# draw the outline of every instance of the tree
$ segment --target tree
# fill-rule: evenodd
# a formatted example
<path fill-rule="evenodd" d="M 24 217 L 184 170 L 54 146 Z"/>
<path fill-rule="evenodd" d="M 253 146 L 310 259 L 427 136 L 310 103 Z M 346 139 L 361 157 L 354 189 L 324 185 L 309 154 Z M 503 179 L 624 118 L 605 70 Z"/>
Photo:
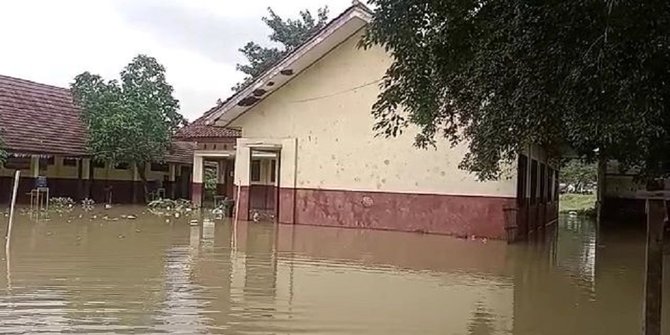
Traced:
<path fill-rule="evenodd" d="M 272 34 L 269 36 L 270 40 L 279 44 L 279 47 L 265 47 L 255 42 L 251 41 L 238 50 L 244 55 L 249 64 L 237 64 L 237 70 L 246 74 L 244 81 L 233 87 L 233 91 L 239 91 L 243 89 L 259 76 L 281 60 L 285 55 L 301 45 L 323 27 L 327 23 L 328 13 L 328 7 L 318 9 L 316 19 L 309 10 L 300 11 L 300 19 L 290 19 L 284 20 L 279 16 L 270 8 L 268 7 L 269 17 L 263 17 L 262 20 L 272 30 Z"/>
<path fill-rule="evenodd" d="M 166 82 L 165 69 L 155 58 L 144 55 L 138 55 L 124 69 L 120 74 L 120 81 L 112 80 L 106 81 L 100 76 L 85 72 L 76 76 L 70 87 L 75 101 L 82 110 L 81 117 L 88 130 L 87 146 L 94 159 L 111 163 L 125 163 L 137 167 L 147 195 L 147 181 L 145 173 L 147 163 L 163 160 L 171 145 L 172 136 L 179 127 L 186 123 L 183 117 L 178 111 L 180 102 L 172 96 L 173 88 Z"/>
<path fill-rule="evenodd" d="M 513 161 L 528 143 L 542 144 L 556 157 L 568 146 L 583 158 L 615 159 L 627 165 L 637 165 L 645 175 L 656 176 L 666 171 L 670 125 L 668 106 L 670 94 L 670 2 L 662 0 L 636 1 L 618 1 L 494 0 L 486 1 L 370 0 L 376 7 L 374 19 L 361 46 L 381 45 L 392 55 L 393 61 L 381 85 L 382 90 L 372 112 L 377 121 L 374 129 L 384 136 L 398 136 L 412 123 L 420 128 L 415 143 L 421 147 L 436 145 L 438 137 L 445 137 L 453 144 L 466 141 L 470 150 L 461 163 L 462 168 L 475 172 L 480 179 L 498 179 L 503 163 Z"/>
<path fill-rule="evenodd" d="M 589 163 L 574 159 L 571 159 L 563 163 L 560 170 L 560 180 L 565 183 L 574 185 L 578 190 L 590 185 L 596 184 L 597 180 L 597 166 L 593 163 Z"/>

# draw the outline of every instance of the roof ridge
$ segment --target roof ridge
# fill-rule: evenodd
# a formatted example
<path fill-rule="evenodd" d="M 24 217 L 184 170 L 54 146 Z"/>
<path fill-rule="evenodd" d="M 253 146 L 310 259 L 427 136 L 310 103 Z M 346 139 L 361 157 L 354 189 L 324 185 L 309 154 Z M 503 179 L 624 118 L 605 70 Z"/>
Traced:
<path fill-rule="evenodd" d="M 44 87 L 46 88 L 62 90 L 70 92 L 70 89 L 54 85 L 42 83 L 31 80 L 16 77 L 0 74 L 0 80 L 5 79 L 5 80 L 10 81 L 17 83 L 21 83 L 25 85 L 38 86 Z"/>
<path fill-rule="evenodd" d="M 239 91 L 235 92 L 223 101 L 204 113 L 199 119 L 205 119 L 205 124 L 209 125 L 209 120 L 211 116 L 220 113 L 220 109 L 224 107 L 234 100 L 243 95 L 251 87 L 255 86 L 264 79 L 265 76 L 277 69 L 282 63 L 300 53 L 304 47 L 320 39 L 320 35 L 326 32 L 339 21 L 358 10 L 363 12 L 368 15 L 372 15 L 374 12 L 367 6 L 359 1 L 353 1 L 352 4 L 339 14 L 328 22 L 320 29 L 314 33 L 302 43 L 286 54 L 277 61 L 271 67 L 267 69 L 245 86 L 245 88 Z"/>

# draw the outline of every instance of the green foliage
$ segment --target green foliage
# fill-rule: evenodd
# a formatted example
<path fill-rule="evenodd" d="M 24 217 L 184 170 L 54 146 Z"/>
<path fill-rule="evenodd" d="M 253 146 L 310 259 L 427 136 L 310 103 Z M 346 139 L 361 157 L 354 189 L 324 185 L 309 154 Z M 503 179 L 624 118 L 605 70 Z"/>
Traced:
<path fill-rule="evenodd" d="M 204 170 L 204 188 L 207 190 L 212 191 L 212 189 L 215 193 L 217 186 L 218 180 L 217 173 L 217 169 L 213 167 L 205 167 Z"/>
<path fill-rule="evenodd" d="M 597 167 L 595 163 L 589 163 L 574 159 L 566 161 L 561 167 L 560 172 L 560 181 L 569 184 L 576 185 L 578 189 L 580 186 L 585 186 L 589 184 L 595 184 L 597 181 Z"/>
<path fill-rule="evenodd" d="M 112 163 L 122 162 L 138 166 L 142 179 L 146 181 L 144 174 L 144 166 L 151 161 L 162 161 L 170 146 L 172 135 L 185 121 L 182 115 L 178 113 L 179 103 L 172 95 L 173 89 L 166 81 L 164 68 L 155 58 L 139 54 L 120 74 L 120 81 L 112 80 L 106 81 L 100 76 L 85 72 L 76 76 L 71 88 L 75 101 L 82 109 L 82 119 L 88 129 L 87 147 L 95 159 Z"/>
<path fill-rule="evenodd" d="M 284 20 L 279 16 L 270 8 L 268 7 L 269 17 L 263 17 L 262 20 L 273 32 L 269 37 L 271 41 L 278 43 L 281 47 L 264 47 L 255 42 L 251 41 L 238 50 L 247 58 L 248 64 L 237 64 L 237 69 L 247 75 L 243 82 L 237 84 L 232 90 L 239 91 L 243 89 L 260 75 L 269 69 L 279 61 L 287 54 L 302 44 L 327 23 L 328 11 L 327 7 L 318 9 L 316 19 L 309 10 L 300 11 L 300 19 L 290 19 Z"/>
<path fill-rule="evenodd" d="M 461 164 L 462 168 L 476 172 L 480 179 L 496 179 L 503 163 L 513 161 L 526 144 L 535 143 L 545 146 L 556 157 L 564 147 L 572 147 L 581 157 L 592 158 L 597 154 L 628 164 L 641 165 L 642 171 L 658 175 L 668 154 L 670 115 L 667 111 L 670 92 L 670 2 L 663 0 L 635 1 L 565 1 L 543 0 L 536 1 L 504 0 L 484 1 L 369 0 L 377 8 L 364 45 L 381 44 L 395 59 L 386 74 L 373 113 L 377 120 L 376 131 L 385 136 L 396 136 L 412 124 L 419 126 L 416 144 L 421 147 L 435 145 L 437 137 L 445 137 L 453 144 L 466 141 L 470 150 Z"/>

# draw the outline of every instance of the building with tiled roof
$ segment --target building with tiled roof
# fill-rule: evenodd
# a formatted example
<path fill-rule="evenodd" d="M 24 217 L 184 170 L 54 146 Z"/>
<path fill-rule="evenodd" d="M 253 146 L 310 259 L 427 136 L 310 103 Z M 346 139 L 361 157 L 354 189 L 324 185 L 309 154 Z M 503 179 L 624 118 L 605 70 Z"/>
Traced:
<path fill-rule="evenodd" d="M 68 89 L 8 76 L 0 75 L 0 134 L 9 157 L 0 170 L 0 201 L 6 201 L 10 191 L 14 170 L 21 170 L 21 188 L 18 194 L 25 195 L 33 188 L 34 180 L 37 176 L 46 176 L 51 195 L 78 198 L 91 197 L 98 201 L 111 200 L 115 202 L 126 202 L 143 197 L 138 190 L 143 190 L 138 174 L 132 167 L 120 163 L 114 166 L 92 162 L 86 148 L 86 129 L 80 118 L 80 109 L 75 105 Z M 195 143 L 177 138 L 166 155 L 165 162 L 147 167 L 146 173 L 149 180 L 159 180 L 162 184 L 167 196 L 188 197 L 193 153 Z"/>
<path fill-rule="evenodd" d="M 219 104 L 205 113 L 190 124 L 178 130 L 178 131 L 175 137 L 183 140 L 194 141 L 199 141 L 227 138 L 236 138 L 240 136 L 239 130 L 229 128 L 206 124 L 206 120 L 209 115 L 219 108 Z"/>
<path fill-rule="evenodd" d="M 374 16 L 370 9 L 356 2 L 301 45 L 294 49 L 243 89 L 205 114 L 199 124 L 241 130 L 234 147 L 197 148 L 194 154 L 193 201 L 198 202 L 203 192 L 203 160 L 217 159 L 234 168 L 227 175 L 226 184 L 235 183 L 225 190 L 236 197 L 236 216 L 240 220 L 271 218 L 280 223 L 391 230 L 501 239 L 524 237 L 556 221 L 558 216 L 557 185 L 558 176 L 556 167 L 547 161 L 547 154 L 537 146 L 530 146 L 500 180 L 481 181 L 458 166 L 468 151 L 467 144 L 454 145 L 437 137 L 435 149 L 423 150 L 415 147 L 415 135 L 410 131 L 391 138 L 376 135 L 372 107 L 377 101 L 384 78 L 393 61 L 392 55 L 380 45 L 359 48 L 367 26 Z"/>

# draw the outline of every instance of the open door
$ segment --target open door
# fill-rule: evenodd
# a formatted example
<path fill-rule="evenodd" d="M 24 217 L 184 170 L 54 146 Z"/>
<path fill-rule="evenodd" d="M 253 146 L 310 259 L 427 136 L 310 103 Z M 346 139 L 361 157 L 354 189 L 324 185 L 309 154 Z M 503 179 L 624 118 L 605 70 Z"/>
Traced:
<path fill-rule="evenodd" d="M 269 221 L 274 222 L 278 219 L 279 199 L 279 172 L 280 150 L 264 150 L 255 148 L 251 150 L 249 168 L 250 183 L 249 190 L 249 218 L 253 221 Z"/>

